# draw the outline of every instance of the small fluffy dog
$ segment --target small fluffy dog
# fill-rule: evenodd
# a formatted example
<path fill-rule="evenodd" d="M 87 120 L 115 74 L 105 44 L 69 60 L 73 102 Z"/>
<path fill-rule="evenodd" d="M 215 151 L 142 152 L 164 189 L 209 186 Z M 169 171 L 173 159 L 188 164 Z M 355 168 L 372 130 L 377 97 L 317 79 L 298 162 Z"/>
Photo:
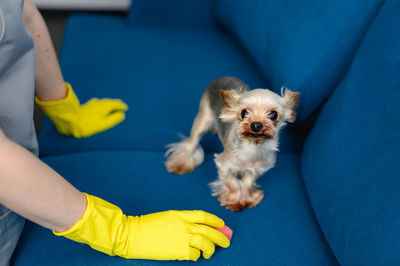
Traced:
<path fill-rule="evenodd" d="M 282 88 L 281 96 L 267 89 L 258 89 L 250 90 L 246 84 L 234 77 L 222 77 L 211 82 L 201 98 L 199 110 L 192 127 L 190 137 L 168 145 L 166 166 L 168 171 L 177 174 L 184 174 L 192 171 L 203 162 L 204 156 L 203 150 L 199 144 L 202 135 L 208 131 L 216 132 L 224 146 L 224 152 L 215 155 L 215 160 L 218 170 L 218 179 L 210 184 L 212 191 L 212 195 L 218 197 L 221 205 L 233 211 L 238 211 L 248 207 L 253 207 L 260 203 L 264 196 L 263 191 L 259 190 L 256 181 L 259 177 L 274 166 L 278 149 L 278 137 L 279 131 L 287 122 L 294 122 L 296 114 L 294 110 L 298 103 L 299 93 Z"/>

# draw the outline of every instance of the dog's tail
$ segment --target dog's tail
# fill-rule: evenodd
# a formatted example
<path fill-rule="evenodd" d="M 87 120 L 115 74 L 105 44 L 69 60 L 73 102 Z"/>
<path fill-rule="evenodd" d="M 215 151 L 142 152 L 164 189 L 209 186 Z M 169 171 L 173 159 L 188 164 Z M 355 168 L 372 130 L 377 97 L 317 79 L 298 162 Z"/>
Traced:
<path fill-rule="evenodd" d="M 165 155 L 167 157 L 167 161 L 165 163 L 168 172 L 179 174 L 184 174 L 188 173 L 192 171 L 199 165 L 203 162 L 204 158 L 204 152 L 201 146 L 197 143 L 192 143 L 189 138 L 182 137 L 181 141 L 176 143 L 172 143 L 166 146 L 168 149 Z"/>

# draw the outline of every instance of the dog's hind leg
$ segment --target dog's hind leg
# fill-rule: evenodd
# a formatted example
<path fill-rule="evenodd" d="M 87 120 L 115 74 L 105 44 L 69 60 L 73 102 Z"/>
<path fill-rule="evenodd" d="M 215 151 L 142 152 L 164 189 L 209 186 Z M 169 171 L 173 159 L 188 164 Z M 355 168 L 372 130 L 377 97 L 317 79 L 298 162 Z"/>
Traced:
<path fill-rule="evenodd" d="M 172 143 L 167 146 L 169 148 L 166 153 L 167 159 L 165 164 L 168 171 L 177 174 L 184 174 L 193 171 L 195 167 L 201 164 L 204 159 L 204 152 L 199 143 L 202 136 L 208 131 L 212 130 L 215 125 L 214 115 L 211 108 L 208 95 L 208 91 L 206 91 L 201 98 L 199 111 L 194 121 L 189 138 L 185 138 L 180 142 L 176 143 Z"/>

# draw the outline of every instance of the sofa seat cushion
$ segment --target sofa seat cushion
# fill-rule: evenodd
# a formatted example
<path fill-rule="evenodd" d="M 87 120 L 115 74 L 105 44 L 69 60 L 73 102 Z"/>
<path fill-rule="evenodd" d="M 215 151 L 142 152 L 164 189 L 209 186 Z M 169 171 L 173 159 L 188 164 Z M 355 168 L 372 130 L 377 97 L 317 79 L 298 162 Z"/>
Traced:
<path fill-rule="evenodd" d="M 70 152 L 96 150 L 146 150 L 163 151 L 165 145 L 179 140 L 178 133 L 189 135 L 192 122 L 197 112 L 201 96 L 208 84 L 216 78 L 226 75 L 237 76 L 253 88 L 267 86 L 256 67 L 239 46 L 225 34 L 219 31 L 197 29 L 197 30 L 174 28 L 135 27 L 126 22 L 124 17 L 107 15 L 73 15 L 67 22 L 60 60 L 65 80 L 70 81 L 82 103 L 93 97 L 102 97 L 121 98 L 131 107 L 127 113 L 126 120 L 115 128 L 89 138 L 77 139 L 60 135 L 48 119 L 44 120 L 39 135 L 40 155 L 45 156 Z M 298 151 L 300 145 L 298 139 L 286 129 L 283 134 L 281 149 L 288 151 Z M 220 149 L 219 140 L 215 137 L 206 136 L 204 146 L 205 150 L 214 152 Z"/>
<path fill-rule="evenodd" d="M 302 157 L 302 171 L 309 196 L 323 231 L 339 262 L 343 265 L 400 265 L 400 197 L 399 193 L 400 183 L 400 117 L 398 112 L 400 101 L 400 2 L 396 0 L 387 0 L 366 36 L 345 79 L 327 102 L 312 132 L 306 141 Z"/>
<path fill-rule="evenodd" d="M 276 167 L 261 178 L 259 183 L 266 194 L 265 198 L 257 207 L 238 212 L 232 212 L 220 207 L 218 201 L 210 195 L 209 183 L 214 180 L 217 174 L 212 155 L 208 154 L 203 165 L 190 174 L 178 176 L 167 173 L 162 163 L 163 154 L 159 152 L 90 152 L 44 158 L 45 161 L 80 190 L 100 197 L 119 206 L 126 214 L 137 215 L 173 209 L 181 210 L 200 209 L 213 213 L 224 219 L 234 232 L 231 247 L 227 249 L 218 248 L 214 256 L 209 260 L 200 259 L 197 264 L 202 265 L 249 265 L 263 265 L 267 263 L 273 265 L 337 265 L 321 233 L 310 206 L 299 172 L 299 155 L 294 153 L 279 153 Z M 91 249 L 85 245 L 75 243 L 67 239 L 54 236 L 50 231 L 28 222 L 25 228 L 14 258 L 14 266 L 30 265 L 182 265 L 182 262 L 163 262 L 136 260 L 127 260 L 117 257 L 111 257 Z"/>
<path fill-rule="evenodd" d="M 295 1 L 291 0 L 252 0 L 218 0 L 217 14 L 221 21 L 237 38 L 246 48 L 262 70 L 271 87 L 279 91 L 281 86 L 287 86 L 293 90 L 299 90 L 301 94 L 298 109 L 298 122 L 309 115 L 327 98 L 343 77 L 346 72 L 363 37 L 382 4 L 384 0 L 316 0 Z"/>

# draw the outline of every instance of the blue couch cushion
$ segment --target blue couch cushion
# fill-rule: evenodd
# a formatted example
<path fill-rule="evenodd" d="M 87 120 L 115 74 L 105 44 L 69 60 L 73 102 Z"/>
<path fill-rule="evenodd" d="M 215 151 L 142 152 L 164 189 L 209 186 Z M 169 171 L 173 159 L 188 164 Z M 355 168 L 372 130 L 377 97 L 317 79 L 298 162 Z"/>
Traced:
<path fill-rule="evenodd" d="M 206 28 L 215 27 L 217 23 L 215 15 L 215 10 L 216 0 L 189 1 L 185 0 L 132 0 L 128 13 L 128 17 L 129 23 L 142 26 L 169 27 L 197 27 Z"/>
<path fill-rule="evenodd" d="M 390 0 L 386 2 L 363 42 L 347 76 L 326 104 L 312 132 L 306 141 L 302 157 L 302 170 L 307 190 L 318 220 L 329 243 L 339 262 L 344 265 L 400 265 L 400 198 L 399 194 L 400 182 L 400 167 L 399 163 L 400 153 L 400 117 L 399 113 L 400 93 L 400 1 Z"/>
<path fill-rule="evenodd" d="M 84 102 L 93 97 L 103 97 L 122 98 L 130 107 L 125 122 L 110 130 L 86 139 L 76 139 L 58 134 L 49 120 L 44 120 L 39 135 L 40 155 L 44 156 L 70 152 L 93 150 L 147 150 L 162 151 L 167 144 L 179 140 L 178 133 L 189 135 L 192 123 L 197 112 L 201 96 L 208 84 L 216 78 L 225 75 L 237 76 L 252 87 L 265 87 L 265 82 L 256 67 L 240 48 L 226 35 L 216 30 L 140 27 L 131 26 L 123 17 L 100 15 L 74 15 L 67 22 L 60 60 L 65 79 L 71 83 L 81 101 Z M 282 150 L 299 150 L 299 141 L 286 129 L 281 140 Z M 206 151 L 215 151 L 222 150 L 218 138 L 210 135 L 205 137 L 203 145 Z"/>
<path fill-rule="evenodd" d="M 322 0 L 318 1 L 312 0 L 295 1 L 291 0 L 255 0 L 251 1 L 243 0 L 218 0 L 217 15 L 227 28 L 231 30 L 234 34 L 246 48 L 262 70 L 271 87 L 278 90 L 284 85 L 291 89 L 301 91 L 301 96 L 298 108 L 298 122 L 306 117 L 326 99 L 337 85 L 347 70 L 363 36 L 380 7 L 383 0 Z"/>
<path fill-rule="evenodd" d="M 211 155 L 207 155 L 204 164 L 188 175 L 178 176 L 167 173 L 162 163 L 163 154 L 159 152 L 90 152 L 45 158 L 44 161 L 65 177 L 80 190 L 103 198 L 119 206 L 127 213 L 133 215 L 144 214 L 172 209 L 201 209 L 215 214 L 224 219 L 234 232 L 231 247 L 227 249 L 217 248 L 216 253 L 209 261 L 202 259 L 196 265 L 263 265 L 267 263 L 273 265 L 336 265 L 336 262 L 319 229 L 307 198 L 302 180 L 299 174 L 299 154 L 283 153 L 278 156 L 277 166 L 260 179 L 260 184 L 266 193 L 264 200 L 257 207 L 238 212 L 232 212 L 220 207 L 217 200 L 210 195 L 209 183 L 215 179 L 217 172 Z M 109 257 L 88 247 L 54 235 L 50 231 L 28 222 L 16 251 L 14 261 L 14 266 L 29 265 L 180 265 L 190 263 L 133 260 L 129 261 L 118 257 Z"/>

